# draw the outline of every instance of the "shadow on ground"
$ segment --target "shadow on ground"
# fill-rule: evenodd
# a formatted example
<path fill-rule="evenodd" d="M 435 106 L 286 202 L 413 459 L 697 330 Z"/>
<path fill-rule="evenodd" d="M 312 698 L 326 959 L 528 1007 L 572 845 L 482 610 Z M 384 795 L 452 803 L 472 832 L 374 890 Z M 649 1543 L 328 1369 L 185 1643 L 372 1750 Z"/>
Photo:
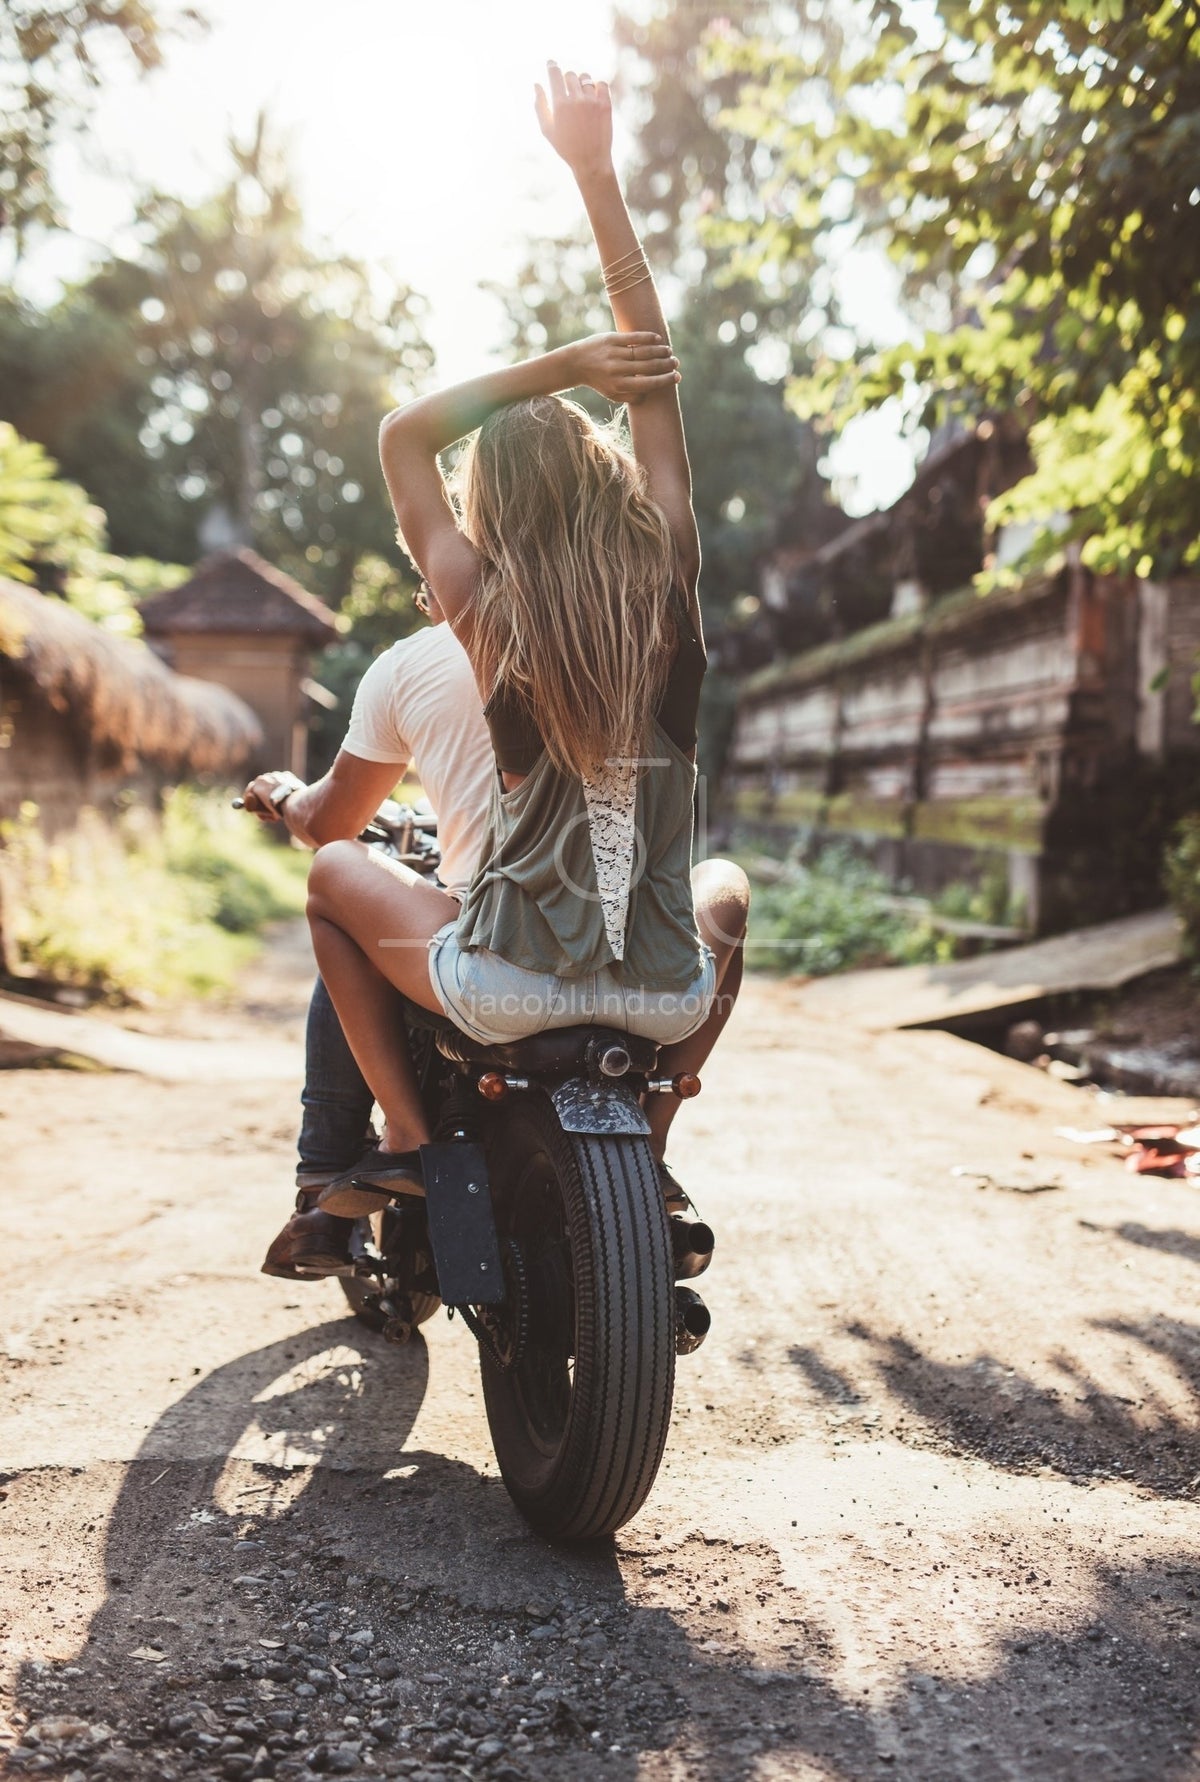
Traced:
<path fill-rule="evenodd" d="M 883 1336 L 856 1322 L 847 1331 L 868 1346 L 870 1360 L 894 1399 L 918 1415 L 924 1425 L 962 1452 L 1009 1471 L 1044 1466 L 1069 1479 L 1113 1479 L 1132 1483 L 1163 1497 L 1192 1497 L 1200 1465 L 1200 1427 L 1193 1418 L 1182 1418 L 1149 1389 L 1137 1400 L 1104 1389 L 1077 1361 L 1062 1353 L 1051 1358 L 1068 1383 L 1059 1389 L 1039 1384 L 995 1355 L 985 1354 L 953 1363 L 932 1358 L 902 1335 Z M 1097 1321 L 1092 1325 L 1140 1346 L 1170 1364 L 1194 1401 L 1200 1386 L 1200 1326 L 1162 1316 L 1137 1324 L 1115 1320 Z M 813 1380 L 811 1364 L 803 1371 Z"/>
<path fill-rule="evenodd" d="M 1126 1221 L 1114 1229 L 1116 1234 L 1127 1242 L 1142 1248 L 1147 1248 L 1179 1257 L 1190 1262 L 1200 1263 L 1200 1238 L 1177 1228 L 1152 1228 L 1133 1221 Z"/>
<path fill-rule="evenodd" d="M 1190 1561 L 1099 1574 L 1087 1625 L 997 1643 L 994 1669 L 980 1679 L 951 1678 L 938 1663 L 898 1670 L 885 1704 L 845 1695 L 831 1682 L 837 1657 L 807 1603 L 781 1583 L 774 1551 L 761 1544 L 724 1553 L 732 1598 L 769 1592 L 801 1635 L 783 1665 L 768 1666 L 737 1631 L 738 1599 L 719 1617 L 703 1592 L 717 1538 L 655 1550 L 653 1540 L 557 1551 L 533 1538 L 516 1516 L 499 1481 L 443 1456 L 404 1448 L 429 1380 L 424 1344 L 396 1352 L 345 1320 L 244 1355 L 204 1380 L 157 1422 L 123 1481 L 104 1534 L 108 1594 L 73 1662 L 25 1666 L 19 1692 L 33 1729 L 12 1770 L 82 1778 L 228 1778 L 401 1775 L 433 1778 L 833 1777 L 918 1776 L 931 1782 L 1010 1778 L 1169 1782 L 1194 1774 L 1195 1653 L 1189 1637 L 1200 1572 Z M 875 1348 L 893 1392 L 940 1422 L 955 1441 L 1010 1465 L 1007 1411 L 975 1369 L 958 1378 L 894 1339 Z M 1096 1415 L 1077 1432 L 1047 1403 L 1045 1450 L 1112 1456 L 1131 1429 Z M 836 1400 L 854 1399 L 849 1381 L 807 1351 L 799 1365 Z M 668 1569 L 682 1578 L 672 1606 L 644 1606 Z M 848 1567 L 847 1594 L 873 1587 Z M 713 1624 L 734 1630 L 716 1643 Z"/>

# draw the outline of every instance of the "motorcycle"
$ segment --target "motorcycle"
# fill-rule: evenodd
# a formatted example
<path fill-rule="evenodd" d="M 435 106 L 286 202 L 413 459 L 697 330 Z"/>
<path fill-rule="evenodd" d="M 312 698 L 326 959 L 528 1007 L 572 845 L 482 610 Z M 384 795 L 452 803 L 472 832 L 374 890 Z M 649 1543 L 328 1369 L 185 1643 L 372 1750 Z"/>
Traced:
<path fill-rule="evenodd" d="M 715 1235 L 687 1206 L 668 1207 L 649 1142 L 644 1103 L 652 1094 L 697 1094 L 699 1077 L 659 1075 L 656 1044 L 616 1030 L 587 1025 L 551 1031 L 497 1046 L 481 1046 L 446 1019 L 405 1001 L 404 1018 L 432 1140 L 421 1152 L 427 1196 L 401 1196 L 382 1213 L 357 1221 L 350 1241 L 355 1272 L 340 1283 L 356 1316 L 391 1342 L 405 1343 L 442 1305 L 465 1324 L 478 1343 L 484 1403 L 501 1476 L 515 1504 L 533 1528 L 550 1539 L 578 1541 L 610 1535 L 638 1512 L 653 1486 L 665 1446 L 672 1408 L 676 1356 L 698 1349 L 709 1329 L 709 1312 L 689 1282 L 708 1268 Z M 388 800 L 360 838 L 430 876 L 437 870 L 436 818 Z"/>

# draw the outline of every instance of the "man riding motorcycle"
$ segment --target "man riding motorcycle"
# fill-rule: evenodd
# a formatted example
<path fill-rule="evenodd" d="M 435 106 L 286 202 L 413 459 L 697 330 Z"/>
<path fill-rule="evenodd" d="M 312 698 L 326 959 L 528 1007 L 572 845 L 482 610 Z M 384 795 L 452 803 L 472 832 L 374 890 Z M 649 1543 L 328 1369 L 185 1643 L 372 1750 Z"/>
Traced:
<path fill-rule="evenodd" d="M 394 644 L 369 667 L 356 695 L 345 740 L 330 771 L 310 786 L 285 771 L 261 774 L 246 787 L 245 805 L 264 821 L 280 821 L 308 847 L 359 835 L 411 763 L 439 815 L 440 883 L 460 900 L 477 864 L 485 819 L 491 769 L 490 745 L 470 664 L 430 592 L 423 588 L 417 602 L 432 622 L 427 628 Z M 323 1187 L 370 1155 L 376 1143 L 371 1121 L 373 1098 L 352 1055 L 323 982 L 318 977 L 309 1010 L 295 1211 L 269 1247 L 262 1272 L 296 1280 L 352 1272 L 348 1241 L 353 1222 L 319 1210 L 315 1203 Z"/>

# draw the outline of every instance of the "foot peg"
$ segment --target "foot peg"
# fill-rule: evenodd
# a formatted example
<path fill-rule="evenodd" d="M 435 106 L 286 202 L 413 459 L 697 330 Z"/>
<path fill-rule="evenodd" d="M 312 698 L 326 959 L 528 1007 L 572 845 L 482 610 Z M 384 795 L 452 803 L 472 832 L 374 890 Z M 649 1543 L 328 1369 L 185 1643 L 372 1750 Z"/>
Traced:
<path fill-rule="evenodd" d="M 711 1314 L 698 1293 L 687 1287 L 677 1286 L 675 1290 L 676 1300 L 676 1353 L 682 1355 L 692 1353 L 704 1342 L 711 1325 Z"/>
<path fill-rule="evenodd" d="M 677 1281 L 689 1280 L 700 1275 L 709 1267 L 715 1245 L 715 1237 L 711 1228 L 703 1221 L 694 1221 L 674 1214 L 669 1220 L 674 1262 L 674 1274 Z"/>

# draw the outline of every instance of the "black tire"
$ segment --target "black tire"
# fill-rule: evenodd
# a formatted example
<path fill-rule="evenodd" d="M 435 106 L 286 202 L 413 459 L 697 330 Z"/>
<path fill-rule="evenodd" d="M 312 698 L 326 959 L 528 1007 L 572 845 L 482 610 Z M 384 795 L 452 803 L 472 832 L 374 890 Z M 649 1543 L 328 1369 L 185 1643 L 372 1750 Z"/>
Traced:
<path fill-rule="evenodd" d="M 381 1307 L 381 1286 L 376 1277 L 337 1276 L 346 1299 L 355 1316 L 369 1328 L 378 1332 L 384 1332 L 391 1318 Z M 441 1303 L 437 1296 L 421 1293 L 413 1293 L 406 1296 L 396 1294 L 397 1301 L 407 1296 L 412 1316 L 406 1320 L 415 1328 L 429 1319 L 438 1309 Z"/>
<path fill-rule="evenodd" d="M 651 1151 L 643 1137 L 565 1135 L 549 1100 L 529 1094 L 502 1111 L 489 1150 L 490 1177 L 511 1296 L 498 1321 L 511 1365 L 504 1366 L 481 1344 L 482 1388 L 495 1451 L 508 1492 L 533 1528 L 550 1539 L 585 1540 L 610 1535 L 637 1513 L 651 1490 L 665 1446 L 671 1414 L 675 1365 L 675 1302 L 671 1246 L 665 1205 Z M 515 1317 L 518 1298 L 526 1307 L 523 1329 Z"/>

